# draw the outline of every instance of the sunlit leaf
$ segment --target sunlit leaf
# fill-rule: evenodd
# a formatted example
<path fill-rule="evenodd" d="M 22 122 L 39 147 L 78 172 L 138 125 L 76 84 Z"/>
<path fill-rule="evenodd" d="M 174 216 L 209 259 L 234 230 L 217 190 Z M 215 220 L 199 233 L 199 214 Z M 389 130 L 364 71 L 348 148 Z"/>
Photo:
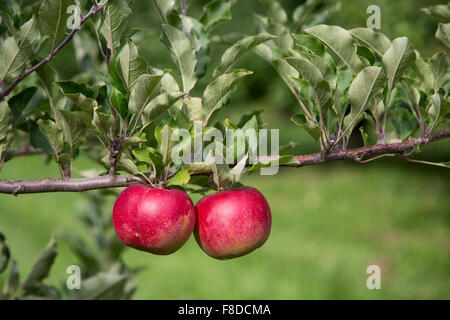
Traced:
<path fill-rule="evenodd" d="M 43 134 L 50 144 L 53 150 L 55 155 L 56 155 L 63 150 L 64 144 L 64 138 L 62 130 L 60 129 L 54 121 L 50 120 L 43 120 L 41 119 L 36 122 L 39 127 L 40 130 Z"/>
<path fill-rule="evenodd" d="M 351 34 L 346 30 L 338 26 L 318 25 L 304 30 L 305 33 L 316 38 L 326 45 L 352 72 L 354 74 L 358 73 L 363 67 L 363 66 L 356 54 L 356 47 Z"/>
<path fill-rule="evenodd" d="M 231 9 L 235 2 L 234 0 L 213 0 L 204 6 L 202 15 L 200 21 L 206 28 L 209 31 L 218 26 L 222 23 L 231 19 Z"/>
<path fill-rule="evenodd" d="M 39 255 L 32 265 L 30 272 L 23 282 L 21 286 L 24 290 L 28 290 L 37 287 L 49 274 L 51 267 L 52 267 L 58 252 L 56 243 L 54 239 L 52 238 L 43 251 Z"/>
<path fill-rule="evenodd" d="M 129 104 L 129 108 L 130 112 L 137 115 L 142 109 L 144 107 L 149 103 L 152 96 L 163 75 L 158 75 L 142 74 L 138 79 L 132 91 Z"/>
<path fill-rule="evenodd" d="M 386 83 L 384 74 L 383 73 L 381 67 L 370 66 L 363 69 L 352 82 L 349 89 L 348 99 L 351 105 L 351 113 L 345 117 L 344 124 L 349 128 L 348 133 L 350 134 L 357 121 L 364 111 L 368 109 L 373 102 L 372 98 L 379 94 L 380 94 Z"/>
<path fill-rule="evenodd" d="M 384 71 L 388 78 L 389 91 L 393 91 L 392 90 L 401 77 L 406 71 L 415 61 L 415 54 L 414 49 L 411 44 L 407 37 L 404 37 L 394 39 L 391 46 L 384 54 L 382 60 Z"/>
<path fill-rule="evenodd" d="M 196 82 L 195 69 L 197 62 L 195 51 L 190 41 L 184 33 L 171 25 L 164 24 L 162 27 L 162 40 L 170 51 L 171 57 L 180 72 L 183 86 L 183 91 L 187 93 L 193 88 Z"/>
<path fill-rule="evenodd" d="M 276 38 L 276 37 L 267 33 L 262 33 L 255 36 L 250 36 L 243 39 L 239 41 L 225 51 L 225 52 L 222 56 L 220 65 L 214 70 L 214 77 L 218 76 L 229 71 L 240 57 L 251 50 L 258 45 L 265 42 L 270 40 Z"/>
<path fill-rule="evenodd" d="M 121 37 L 125 30 L 128 18 L 131 14 L 131 10 L 128 5 L 127 1 L 123 0 L 109 0 L 106 6 L 101 28 L 100 30 L 107 43 L 109 48 L 112 49 L 116 48 L 120 43 Z"/>
<path fill-rule="evenodd" d="M 68 98 L 75 104 L 83 110 L 91 114 L 92 114 L 94 110 L 98 108 L 97 102 L 94 98 L 94 93 L 92 89 L 87 85 L 83 83 L 78 83 L 74 81 L 71 80 L 67 81 L 55 82 L 60 88 L 62 93 Z"/>
<path fill-rule="evenodd" d="M 352 36 L 362 43 L 367 46 L 371 49 L 380 57 L 382 57 L 386 51 L 390 48 L 392 43 L 387 36 L 382 33 L 376 32 L 371 29 L 367 28 L 356 28 L 349 31 Z"/>
<path fill-rule="evenodd" d="M 116 65 L 117 71 L 123 82 L 127 91 L 127 96 L 130 95 L 132 90 L 138 79 L 141 75 L 147 71 L 147 63 L 143 57 L 139 56 L 138 50 L 135 44 L 128 40 L 119 53 L 117 58 Z"/>
<path fill-rule="evenodd" d="M 179 170 L 167 181 L 171 184 L 174 185 L 183 186 L 189 183 L 190 177 L 189 171 L 186 169 L 183 168 Z"/>
<path fill-rule="evenodd" d="M 319 69 L 313 64 L 309 61 L 305 59 L 296 57 L 289 57 L 285 59 L 289 63 L 299 72 L 301 79 L 302 79 L 308 82 L 313 90 L 314 98 L 318 108 L 325 110 L 330 106 L 331 100 L 331 90 L 329 84 L 323 77 Z"/>
<path fill-rule="evenodd" d="M 222 107 L 224 101 L 233 91 L 238 82 L 253 72 L 241 69 L 237 69 L 225 74 L 221 75 L 207 86 L 203 94 L 203 115 L 205 119 L 205 125 L 206 125 L 214 112 Z"/>

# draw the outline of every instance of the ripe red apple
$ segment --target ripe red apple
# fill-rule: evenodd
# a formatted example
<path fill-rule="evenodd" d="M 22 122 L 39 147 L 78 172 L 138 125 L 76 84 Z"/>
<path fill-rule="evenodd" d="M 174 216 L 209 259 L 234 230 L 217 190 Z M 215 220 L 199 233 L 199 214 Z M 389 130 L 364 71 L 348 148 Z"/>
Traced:
<path fill-rule="evenodd" d="M 263 245 L 269 236 L 271 228 L 271 213 L 268 203 L 262 194 L 254 188 L 250 187 L 243 187 L 231 190 L 219 192 L 215 194 L 206 196 L 197 203 L 197 219 L 194 233 L 197 241 L 200 246 L 209 256 L 219 259 L 228 259 L 242 256 L 249 253 Z"/>
<path fill-rule="evenodd" d="M 124 190 L 119 196 L 114 204 L 113 213 L 113 225 L 116 232 L 121 241 L 127 245 L 136 249 L 160 255 L 166 255 L 175 252 L 187 241 L 193 230 L 195 225 L 195 207 L 190 197 L 180 190 L 174 189 L 162 189 L 154 188 L 144 185 L 132 185 Z"/>

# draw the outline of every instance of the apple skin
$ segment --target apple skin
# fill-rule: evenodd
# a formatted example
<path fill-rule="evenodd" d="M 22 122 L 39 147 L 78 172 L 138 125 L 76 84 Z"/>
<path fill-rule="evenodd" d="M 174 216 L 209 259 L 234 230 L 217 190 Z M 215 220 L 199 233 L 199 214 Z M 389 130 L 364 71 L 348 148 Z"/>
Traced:
<path fill-rule="evenodd" d="M 264 197 L 257 189 L 250 187 L 243 187 L 231 190 L 219 192 L 205 197 L 198 202 L 196 206 L 197 210 L 197 219 L 194 234 L 198 244 L 206 254 L 214 258 L 222 260 L 239 257 L 249 253 L 263 245 L 269 236 L 271 228 L 271 212 L 268 203 Z"/>
<path fill-rule="evenodd" d="M 114 228 L 120 240 L 128 246 L 144 251 L 159 255 L 167 255 L 176 251 L 188 240 L 194 229 L 196 216 L 195 207 L 190 197 L 180 190 L 174 189 L 160 189 L 138 184 L 126 188 L 119 196 L 114 204 L 112 220 Z"/>

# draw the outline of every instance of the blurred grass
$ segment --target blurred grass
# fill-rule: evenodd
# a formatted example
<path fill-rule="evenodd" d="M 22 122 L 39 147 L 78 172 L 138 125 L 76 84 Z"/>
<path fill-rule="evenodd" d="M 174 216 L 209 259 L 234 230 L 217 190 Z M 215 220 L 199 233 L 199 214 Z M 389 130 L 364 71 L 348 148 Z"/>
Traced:
<path fill-rule="evenodd" d="M 156 256 L 130 249 L 126 251 L 125 262 L 131 266 L 145 265 L 145 270 L 138 275 L 139 288 L 136 295 L 136 299 L 321 299 L 328 298 L 345 299 L 450 298 L 450 200 L 448 196 L 450 177 L 447 170 L 382 160 L 362 166 L 337 163 L 298 169 L 284 169 L 276 176 L 252 176 L 245 178 L 244 183 L 259 188 L 267 198 L 272 208 L 273 228 L 268 242 L 253 253 L 242 258 L 226 261 L 216 261 L 201 251 L 193 238 L 175 254 L 168 256 Z M 5 233 L 14 258 L 18 260 L 22 276 L 28 272 L 35 257 L 45 245 L 53 232 L 70 230 L 84 233 L 74 217 L 81 213 L 78 204 L 83 198 L 82 194 L 48 194 L 12 196 L 0 195 L 0 230 Z M 6 164 L 0 178 L 15 178 L 56 176 L 57 172 L 54 165 L 44 165 L 39 156 L 28 159 L 17 159 Z M 78 262 L 64 243 L 59 241 L 60 252 L 48 282 L 59 286 L 65 283 L 67 266 Z M 366 286 L 366 267 L 372 264 L 378 264 L 382 270 L 382 290 L 368 290 Z M 81 168 L 90 166 L 89 161 L 81 159 L 76 164 Z M 5 274 L 1 274 L 0 285 L 5 279 Z"/>

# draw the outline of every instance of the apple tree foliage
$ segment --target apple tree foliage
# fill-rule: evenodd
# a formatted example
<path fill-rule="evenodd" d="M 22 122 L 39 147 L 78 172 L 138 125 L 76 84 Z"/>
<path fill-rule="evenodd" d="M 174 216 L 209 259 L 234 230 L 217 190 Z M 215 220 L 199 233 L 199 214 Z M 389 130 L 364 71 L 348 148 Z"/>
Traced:
<path fill-rule="evenodd" d="M 307 0 L 290 14 L 275 0 L 260 0 L 264 13 L 255 15 L 256 34 L 243 36 L 216 34 L 217 27 L 230 21 L 234 0 L 214 0 L 206 4 L 199 16 L 190 16 L 186 9 L 186 2 L 179 0 L 149 0 L 149 10 L 157 10 L 160 20 L 160 38 L 173 62 L 172 66 L 157 68 L 139 54 L 139 44 L 132 40 L 140 30 L 128 28 L 127 23 L 132 17 L 132 0 L 77 1 L 78 18 L 69 8 L 76 2 L 68 0 L 18 1 L 8 0 L 0 2 L 0 167 L 23 149 L 42 152 L 58 166 L 62 178 L 70 180 L 73 160 L 82 155 L 99 163 L 105 169 L 80 172 L 85 178 L 128 173 L 142 178 L 144 182 L 181 188 L 186 191 L 203 193 L 211 189 L 238 185 L 240 174 L 256 171 L 267 163 L 248 164 L 249 143 L 244 138 L 234 150 L 222 148 L 225 155 L 231 152 L 238 165 L 222 165 L 214 161 L 182 165 L 172 162 L 171 155 L 174 148 L 183 151 L 194 144 L 171 140 L 172 135 L 182 128 L 190 132 L 190 141 L 195 139 L 194 121 L 200 122 L 203 135 L 216 128 L 224 134 L 227 129 L 240 131 L 261 126 L 258 114 L 243 115 L 239 122 L 217 121 L 219 114 L 232 107 L 232 95 L 239 83 L 252 76 L 252 71 L 235 67 L 237 61 L 246 54 L 255 54 L 269 63 L 277 72 L 298 102 L 298 111 L 290 119 L 298 126 L 309 133 L 316 143 L 321 156 L 347 148 L 352 135 L 361 136 L 365 147 L 381 144 L 400 143 L 420 136 L 425 145 L 438 130 L 448 129 L 450 116 L 448 54 L 450 43 L 450 6 L 442 5 L 422 10 L 440 20 L 436 35 L 446 49 L 424 58 L 406 37 L 390 39 L 384 34 L 362 27 L 348 30 L 323 23 L 340 9 L 340 2 L 323 0 Z M 110 257 L 100 258 L 91 252 L 83 239 L 75 235 L 61 235 L 84 265 L 92 292 L 80 298 L 129 298 L 134 291 L 133 270 L 129 270 L 120 259 L 121 247 L 105 234 L 110 228 L 100 213 L 101 193 L 90 196 L 91 211 L 81 219 L 94 236 L 94 242 Z M 14 260 L 2 294 L 3 298 L 60 297 L 58 290 L 43 283 L 57 253 L 53 239 L 36 261 L 28 277 L 20 281 Z M 64 79 L 59 71 L 52 66 L 52 59 L 70 41 L 74 42 L 75 56 L 81 72 L 71 79 Z M 223 39 L 233 40 L 217 62 L 210 56 L 211 48 Z M 0 272 L 4 270 L 9 260 L 9 253 L 2 235 L 0 241 Z M 287 148 L 283 148 L 282 165 L 301 165 Z M 81 21 L 80 29 L 67 29 L 67 21 Z M 225 145 L 225 141 L 203 141 L 205 150 L 211 143 Z M 421 151 L 418 144 L 414 152 Z"/>

